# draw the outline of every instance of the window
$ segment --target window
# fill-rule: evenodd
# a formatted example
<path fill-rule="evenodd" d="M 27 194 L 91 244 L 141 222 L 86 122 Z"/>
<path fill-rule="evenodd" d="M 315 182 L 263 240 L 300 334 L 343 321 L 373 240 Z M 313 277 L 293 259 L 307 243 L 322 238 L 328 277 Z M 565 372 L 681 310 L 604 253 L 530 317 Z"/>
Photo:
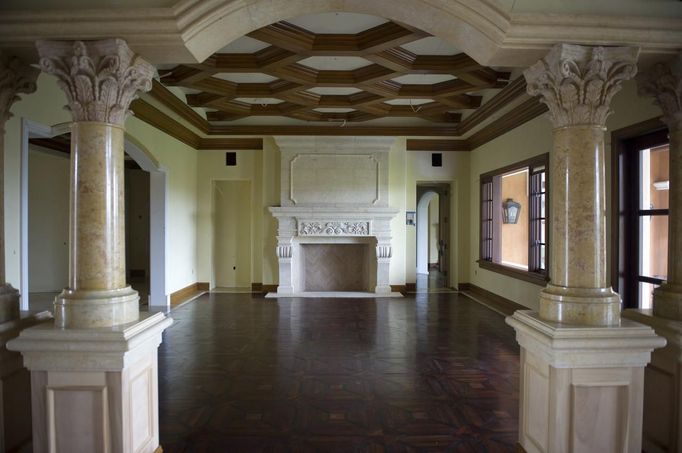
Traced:
<path fill-rule="evenodd" d="M 662 284 L 667 278 L 668 263 L 669 169 L 669 143 L 666 129 L 650 132 L 616 142 L 616 159 L 614 181 L 614 199 L 618 200 L 617 206 L 618 222 L 613 225 L 616 244 L 617 274 L 613 277 L 626 308 L 651 309 L 653 300 L 652 295 L 654 289 Z"/>
<path fill-rule="evenodd" d="M 548 248 L 546 215 L 547 209 L 547 180 L 548 154 L 544 155 L 481 175 L 481 200 L 480 267 L 543 285 L 547 280 L 547 266 Z"/>

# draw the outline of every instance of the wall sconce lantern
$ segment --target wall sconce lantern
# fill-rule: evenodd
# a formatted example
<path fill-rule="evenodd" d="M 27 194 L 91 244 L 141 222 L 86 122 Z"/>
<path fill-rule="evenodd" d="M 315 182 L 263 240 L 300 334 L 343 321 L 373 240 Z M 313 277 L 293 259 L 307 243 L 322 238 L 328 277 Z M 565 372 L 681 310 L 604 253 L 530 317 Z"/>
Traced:
<path fill-rule="evenodd" d="M 514 201 L 510 198 L 503 203 L 503 224 L 517 224 L 521 207 L 520 203 Z"/>

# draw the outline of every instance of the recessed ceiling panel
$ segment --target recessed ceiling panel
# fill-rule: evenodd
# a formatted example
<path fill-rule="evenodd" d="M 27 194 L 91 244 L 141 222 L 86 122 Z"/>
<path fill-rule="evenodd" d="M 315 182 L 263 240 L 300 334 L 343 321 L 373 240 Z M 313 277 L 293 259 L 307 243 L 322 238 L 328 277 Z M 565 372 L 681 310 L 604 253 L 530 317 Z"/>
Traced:
<path fill-rule="evenodd" d="M 387 104 L 392 105 L 411 105 L 415 106 L 430 103 L 435 101 L 432 99 L 395 99 L 384 102 Z"/>
<path fill-rule="evenodd" d="M 455 55 L 461 52 L 442 39 L 435 37 L 427 37 L 422 39 L 402 45 L 401 47 L 417 55 L 438 55 L 440 56 Z"/>
<path fill-rule="evenodd" d="M 349 113 L 355 111 L 354 109 L 350 108 L 315 108 L 314 110 L 321 113 Z"/>
<path fill-rule="evenodd" d="M 356 57 L 334 56 L 330 57 L 318 56 L 313 56 L 299 61 L 299 64 L 318 70 L 350 71 L 352 71 L 372 64 L 372 62 L 361 57 Z"/>
<path fill-rule="evenodd" d="M 220 79 L 236 83 L 268 83 L 278 79 L 277 78 L 266 74 L 260 73 L 219 73 L 212 76 Z"/>
<path fill-rule="evenodd" d="M 236 40 L 224 47 L 220 49 L 217 53 L 228 53 L 249 54 L 257 52 L 265 48 L 269 47 L 269 44 L 263 42 L 249 37 L 247 35 Z"/>
<path fill-rule="evenodd" d="M 370 15 L 351 13 L 338 12 L 336 13 L 331 13 L 313 14 L 299 17 L 292 19 L 288 19 L 287 22 L 298 26 L 314 33 L 321 34 L 356 34 L 366 30 L 388 22 L 386 19 Z"/>
<path fill-rule="evenodd" d="M 349 87 L 314 87 L 305 91 L 320 95 L 350 95 L 362 92 L 362 90 L 357 88 Z"/>
<path fill-rule="evenodd" d="M 236 98 L 235 101 L 242 102 L 255 105 L 272 105 L 285 102 L 279 99 L 271 98 Z"/>
<path fill-rule="evenodd" d="M 449 74 L 409 74 L 398 77 L 392 79 L 392 80 L 401 84 L 408 85 L 429 85 L 457 79 L 455 77 Z"/>

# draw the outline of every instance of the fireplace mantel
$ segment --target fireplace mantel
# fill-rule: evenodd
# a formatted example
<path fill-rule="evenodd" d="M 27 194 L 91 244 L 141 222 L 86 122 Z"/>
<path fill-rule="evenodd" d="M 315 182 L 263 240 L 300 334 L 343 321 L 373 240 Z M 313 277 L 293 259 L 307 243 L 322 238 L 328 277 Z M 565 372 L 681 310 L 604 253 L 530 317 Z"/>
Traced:
<path fill-rule="evenodd" d="M 281 206 L 269 208 L 273 216 L 278 220 L 277 251 L 279 266 L 279 278 L 278 295 L 290 295 L 302 292 L 302 274 L 301 245 L 310 243 L 325 244 L 363 243 L 373 245 L 370 258 L 375 265 L 371 265 L 371 291 L 378 294 L 391 294 L 389 279 L 390 262 L 392 255 L 391 236 L 391 221 L 400 211 L 388 206 L 388 153 L 395 139 L 383 137 L 276 137 L 281 150 Z"/>

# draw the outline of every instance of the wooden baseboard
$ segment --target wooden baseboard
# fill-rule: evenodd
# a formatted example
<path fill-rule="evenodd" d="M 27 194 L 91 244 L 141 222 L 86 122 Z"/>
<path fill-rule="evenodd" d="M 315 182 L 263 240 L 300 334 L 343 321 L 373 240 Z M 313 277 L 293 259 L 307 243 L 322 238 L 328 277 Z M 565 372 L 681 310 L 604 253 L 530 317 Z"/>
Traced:
<path fill-rule="evenodd" d="M 263 291 L 263 284 L 261 283 L 252 283 L 251 286 L 251 291 L 254 292 L 259 293 Z"/>
<path fill-rule="evenodd" d="M 278 285 L 274 284 L 262 284 L 262 293 L 278 292 L 277 291 Z"/>
<path fill-rule="evenodd" d="M 171 306 L 175 306 L 193 295 L 199 292 L 204 292 L 209 290 L 209 282 L 196 282 L 175 292 L 170 295 L 170 300 Z"/>
<path fill-rule="evenodd" d="M 482 288 L 470 283 L 461 283 L 457 286 L 459 291 L 471 299 L 505 316 L 508 316 L 512 314 L 517 310 L 528 310 L 529 308 L 503 297 Z"/>
<path fill-rule="evenodd" d="M 391 291 L 394 292 L 398 292 L 404 295 L 407 292 L 406 285 L 390 285 L 391 287 Z"/>
<path fill-rule="evenodd" d="M 416 292 L 416 282 L 414 283 L 406 283 L 405 288 L 406 288 L 406 292 Z"/>

